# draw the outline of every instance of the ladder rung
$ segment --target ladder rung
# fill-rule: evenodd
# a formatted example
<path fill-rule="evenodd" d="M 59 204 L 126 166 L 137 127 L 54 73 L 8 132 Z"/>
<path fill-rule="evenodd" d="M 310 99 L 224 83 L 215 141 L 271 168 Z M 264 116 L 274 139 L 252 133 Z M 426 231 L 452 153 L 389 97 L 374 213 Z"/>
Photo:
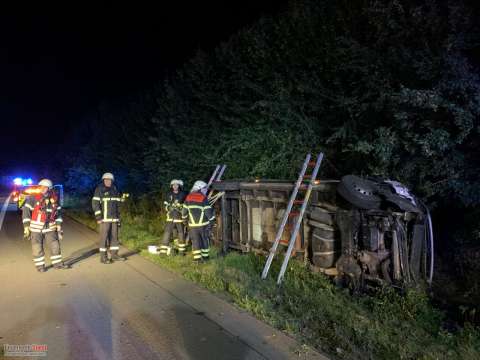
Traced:
<path fill-rule="evenodd" d="M 311 178 L 312 175 L 308 174 L 306 174 L 302 177 L 305 178 Z"/>
<path fill-rule="evenodd" d="M 308 166 L 313 167 L 316 165 L 316 161 L 312 161 L 308 163 Z"/>
<path fill-rule="evenodd" d="M 303 199 L 301 200 L 294 200 L 294 204 L 303 204 L 304 200 Z"/>
<path fill-rule="evenodd" d="M 288 216 L 293 217 L 293 216 L 297 216 L 301 213 L 299 212 L 290 212 Z"/>

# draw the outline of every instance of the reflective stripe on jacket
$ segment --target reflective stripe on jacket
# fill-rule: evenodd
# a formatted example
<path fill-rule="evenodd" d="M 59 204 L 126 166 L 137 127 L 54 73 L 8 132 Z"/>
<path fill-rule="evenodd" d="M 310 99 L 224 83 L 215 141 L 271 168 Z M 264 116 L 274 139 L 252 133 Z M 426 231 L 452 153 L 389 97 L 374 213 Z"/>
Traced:
<path fill-rule="evenodd" d="M 212 208 L 208 201 L 207 197 L 200 192 L 191 192 L 186 198 L 184 203 L 182 217 L 184 220 L 188 219 L 188 223 L 189 227 L 199 227 L 208 225 L 210 221 L 214 220 L 214 213 Z"/>
<path fill-rule="evenodd" d="M 183 221 L 182 218 L 183 204 L 186 197 L 186 193 L 182 191 L 178 191 L 176 194 L 173 190 L 167 196 L 164 202 L 165 208 L 167 215 L 166 222 L 171 222 L 178 223 Z"/>
<path fill-rule="evenodd" d="M 103 184 L 99 184 L 95 190 L 94 195 L 92 198 L 92 207 L 95 217 L 97 221 L 101 220 L 103 222 L 119 222 L 119 204 L 124 201 L 116 187 L 113 185 L 108 188 Z"/>
<path fill-rule="evenodd" d="M 61 224 L 63 221 L 61 215 L 61 207 L 58 203 L 58 199 L 56 195 L 53 191 L 50 191 L 45 194 L 32 195 L 27 198 L 22 209 L 22 221 L 25 227 L 29 227 L 30 231 L 40 233 L 56 231 L 56 226 Z"/>

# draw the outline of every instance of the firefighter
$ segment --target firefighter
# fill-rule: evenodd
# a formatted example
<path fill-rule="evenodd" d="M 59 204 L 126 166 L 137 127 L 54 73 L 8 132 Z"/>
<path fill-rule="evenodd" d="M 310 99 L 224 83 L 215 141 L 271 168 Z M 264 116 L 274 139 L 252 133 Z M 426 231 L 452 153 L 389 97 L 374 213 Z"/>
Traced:
<path fill-rule="evenodd" d="M 186 247 L 184 236 L 184 229 L 182 215 L 182 209 L 186 194 L 182 189 L 184 184 L 182 180 L 177 180 L 175 179 L 170 182 L 171 190 L 164 202 L 167 215 L 166 224 L 164 234 L 160 248 L 160 255 L 164 254 L 168 256 L 171 255 L 172 248 L 169 244 L 172 233 L 175 227 L 177 233 L 177 237 L 174 241 L 174 244 L 177 243 L 177 248 L 180 255 L 185 255 Z"/>
<path fill-rule="evenodd" d="M 194 261 L 209 260 L 209 244 L 207 234 L 214 219 L 214 213 L 206 195 L 207 189 L 207 184 L 202 181 L 196 181 L 194 184 L 190 193 L 186 198 L 184 203 L 182 217 L 186 221 L 188 220 L 189 237 L 192 243 L 192 252 Z"/>
<path fill-rule="evenodd" d="M 28 197 L 23 208 L 22 216 L 24 227 L 24 234 L 26 238 L 30 237 L 32 246 L 33 260 L 36 267 L 39 272 L 46 272 L 45 261 L 45 241 L 48 245 L 50 250 L 50 261 L 55 269 L 64 269 L 69 267 L 63 263 L 58 235 L 61 234 L 62 228 L 61 206 L 58 202 L 58 197 L 52 189 L 53 185 L 50 179 L 43 179 L 38 184 L 40 188 L 41 192 Z"/>
<path fill-rule="evenodd" d="M 100 225 L 100 244 L 99 248 L 100 258 L 100 262 L 104 264 L 109 264 L 115 261 L 124 261 L 125 257 L 119 256 L 119 245 L 118 232 L 120 224 L 119 211 L 119 204 L 124 201 L 126 194 L 121 195 L 114 183 L 114 176 L 110 173 L 105 173 L 102 177 L 102 183 L 96 187 L 92 201 L 92 206 L 97 223 Z M 108 256 L 108 250 L 110 253 L 110 259 Z"/>

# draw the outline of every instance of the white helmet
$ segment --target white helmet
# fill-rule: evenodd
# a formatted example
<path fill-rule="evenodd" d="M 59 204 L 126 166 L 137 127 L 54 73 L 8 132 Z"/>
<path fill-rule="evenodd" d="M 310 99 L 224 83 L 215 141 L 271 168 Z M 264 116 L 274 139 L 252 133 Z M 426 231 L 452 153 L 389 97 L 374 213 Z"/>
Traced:
<path fill-rule="evenodd" d="M 53 184 L 51 180 L 47 179 L 43 179 L 37 184 L 40 186 L 44 186 L 49 188 L 49 189 L 53 188 Z"/>
<path fill-rule="evenodd" d="M 170 182 L 170 186 L 173 186 L 175 184 L 180 185 L 178 186 L 183 187 L 184 185 L 183 181 L 181 180 L 173 179 L 175 180 L 173 180 Z"/>
<path fill-rule="evenodd" d="M 102 180 L 108 179 L 114 181 L 114 175 L 111 173 L 107 173 L 109 172 L 105 173 L 102 176 Z"/>
<path fill-rule="evenodd" d="M 195 191 L 199 191 L 207 187 L 207 185 L 204 181 L 198 180 L 200 181 L 196 181 L 193 186 L 191 191 L 193 192 Z"/>

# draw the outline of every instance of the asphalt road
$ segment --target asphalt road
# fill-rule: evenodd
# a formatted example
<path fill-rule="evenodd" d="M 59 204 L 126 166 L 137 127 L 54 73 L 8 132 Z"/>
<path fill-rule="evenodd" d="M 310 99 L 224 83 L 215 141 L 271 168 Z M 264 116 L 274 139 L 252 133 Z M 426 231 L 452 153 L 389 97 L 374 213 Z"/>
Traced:
<path fill-rule="evenodd" d="M 30 242 L 22 238 L 22 228 L 20 214 L 11 209 L 6 214 L 0 234 L 0 344 L 44 344 L 48 346 L 47 359 L 54 359 L 294 359 L 325 359 L 319 354 L 300 346 L 292 339 L 264 324 L 210 293 L 153 264 L 136 254 L 129 254 L 127 262 L 105 265 L 99 263 L 96 241 L 96 234 L 82 225 L 68 219 L 64 223 L 63 255 L 72 266 L 69 270 L 50 269 L 45 273 L 38 273 L 33 265 Z"/>

